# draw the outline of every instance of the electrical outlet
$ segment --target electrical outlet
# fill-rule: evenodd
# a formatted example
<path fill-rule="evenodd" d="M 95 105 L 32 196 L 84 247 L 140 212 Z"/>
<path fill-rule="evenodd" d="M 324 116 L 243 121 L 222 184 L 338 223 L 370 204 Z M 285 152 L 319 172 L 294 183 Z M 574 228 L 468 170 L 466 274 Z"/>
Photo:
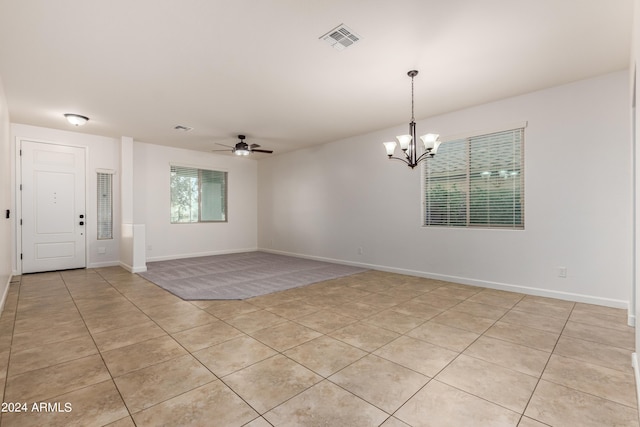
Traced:
<path fill-rule="evenodd" d="M 567 276 L 567 269 L 568 268 L 560 266 L 562 267 L 558 267 L 558 277 L 562 278 L 566 278 Z"/>

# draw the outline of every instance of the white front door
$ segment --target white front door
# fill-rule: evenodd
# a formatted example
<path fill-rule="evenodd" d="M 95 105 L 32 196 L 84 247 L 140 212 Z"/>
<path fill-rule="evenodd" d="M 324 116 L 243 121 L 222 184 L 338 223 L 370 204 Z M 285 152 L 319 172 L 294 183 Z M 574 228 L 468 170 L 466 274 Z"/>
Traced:
<path fill-rule="evenodd" d="M 26 273 L 81 268 L 86 267 L 85 244 L 86 225 L 85 200 L 85 148 L 42 143 L 22 140 L 21 145 L 22 197 L 22 272 Z"/>

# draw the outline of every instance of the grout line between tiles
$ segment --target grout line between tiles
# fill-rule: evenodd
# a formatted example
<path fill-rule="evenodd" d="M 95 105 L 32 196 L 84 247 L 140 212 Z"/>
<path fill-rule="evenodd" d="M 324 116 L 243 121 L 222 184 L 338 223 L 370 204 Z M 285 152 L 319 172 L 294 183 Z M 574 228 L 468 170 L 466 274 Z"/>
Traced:
<path fill-rule="evenodd" d="M 572 307 L 571 311 L 567 317 L 550 354 L 543 368 L 539 377 L 538 378 L 530 396 L 526 404 L 520 417 L 520 422 L 524 416 L 533 398 L 551 359 L 551 358 L 555 352 L 557 346 L 560 339 L 569 320 L 569 318 L 575 307 L 575 302 Z"/>
<path fill-rule="evenodd" d="M 70 295 L 82 319 L 84 324 L 88 331 L 101 359 L 105 369 L 109 375 L 111 381 L 121 400 L 124 407 L 129 415 L 132 421 L 133 419 L 132 414 L 124 399 L 124 397 L 121 392 L 116 383 L 114 378 L 105 361 L 102 353 L 99 348 L 91 331 L 86 323 L 85 318 L 77 305 L 76 301 L 69 289 L 69 288 L 63 276 L 62 278 L 66 288 Z M 108 284 L 113 287 L 97 270 L 96 273 Z"/>

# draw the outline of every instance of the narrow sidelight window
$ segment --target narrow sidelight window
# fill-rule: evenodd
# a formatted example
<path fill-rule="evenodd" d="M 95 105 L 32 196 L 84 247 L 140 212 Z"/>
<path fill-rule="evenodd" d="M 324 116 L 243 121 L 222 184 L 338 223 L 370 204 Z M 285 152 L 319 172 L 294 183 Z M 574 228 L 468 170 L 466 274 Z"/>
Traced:
<path fill-rule="evenodd" d="M 113 175 L 110 173 L 105 173 L 97 172 L 97 239 L 100 240 L 113 239 Z"/>

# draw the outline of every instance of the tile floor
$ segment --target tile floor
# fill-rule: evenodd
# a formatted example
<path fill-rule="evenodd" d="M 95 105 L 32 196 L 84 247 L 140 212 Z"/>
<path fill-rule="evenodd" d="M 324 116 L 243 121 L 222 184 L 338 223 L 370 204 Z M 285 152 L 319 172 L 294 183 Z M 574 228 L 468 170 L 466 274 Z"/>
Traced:
<path fill-rule="evenodd" d="M 0 390 L 4 391 L 1 426 L 267 426 L 525 426 L 638 426 L 637 403 L 630 355 L 634 347 L 634 331 L 626 325 L 626 311 L 373 271 L 243 301 L 183 301 L 141 278 L 116 267 L 27 275 L 12 283 L 0 324 Z"/>

